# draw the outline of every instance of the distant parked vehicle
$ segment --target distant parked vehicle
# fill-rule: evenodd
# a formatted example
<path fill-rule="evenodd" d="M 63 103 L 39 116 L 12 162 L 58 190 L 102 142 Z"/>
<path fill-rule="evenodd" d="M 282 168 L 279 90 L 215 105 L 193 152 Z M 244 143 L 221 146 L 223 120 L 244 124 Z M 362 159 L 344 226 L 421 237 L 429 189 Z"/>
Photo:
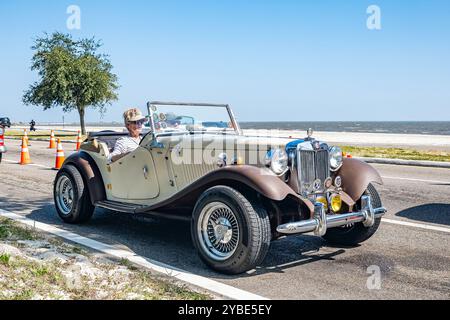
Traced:
<path fill-rule="evenodd" d="M 11 125 L 10 119 L 6 117 L 2 117 L 4 118 L 0 118 L 0 164 L 2 159 L 2 154 L 6 152 L 7 150 L 5 146 L 4 145 L 4 137 L 5 129 L 6 127 L 10 127 Z"/>
<path fill-rule="evenodd" d="M 11 123 L 9 118 L 7 117 L 4 117 L 0 118 L 0 126 L 5 127 L 9 127 L 7 128 L 11 127 Z"/>

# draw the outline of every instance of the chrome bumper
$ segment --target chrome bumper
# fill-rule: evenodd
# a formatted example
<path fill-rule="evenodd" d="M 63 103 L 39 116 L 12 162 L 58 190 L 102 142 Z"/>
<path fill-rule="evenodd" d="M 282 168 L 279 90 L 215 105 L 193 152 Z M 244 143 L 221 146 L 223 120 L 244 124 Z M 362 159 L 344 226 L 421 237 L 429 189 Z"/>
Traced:
<path fill-rule="evenodd" d="M 354 223 L 362 222 L 366 227 L 370 227 L 375 223 L 375 219 L 382 217 L 387 211 L 384 207 L 374 208 L 373 209 L 370 196 L 363 196 L 361 199 L 362 211 L 349 213 L 332 215 L 327 215 L 323 203 L 315 203 L 314 218 L 295 222 L 286 223 L 277 227 L 277 232 L 284 234 L 294 234 L 312 232 L 318 236 L 324 236 L 328 228 L 332 228 Z"/>

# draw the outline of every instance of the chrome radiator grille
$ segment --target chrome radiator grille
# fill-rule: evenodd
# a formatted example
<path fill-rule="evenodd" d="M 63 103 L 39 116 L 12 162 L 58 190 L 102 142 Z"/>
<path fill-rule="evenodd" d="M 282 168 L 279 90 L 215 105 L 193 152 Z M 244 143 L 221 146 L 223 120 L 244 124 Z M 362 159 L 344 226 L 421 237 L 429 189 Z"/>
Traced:
<path fill-rule="evenodd" d="M 321 183 L 321 189 L 316 191 L 324 191 L 324 186 L 323 184 L 330 175 L 329 160 L 329 155 L 328 150 L 297 150 L 297 166 L 299 183 L 300 189 L 300 193 L 305 195 L 313 192 L 312 187 L 315 180 L 320 179 Z"/>

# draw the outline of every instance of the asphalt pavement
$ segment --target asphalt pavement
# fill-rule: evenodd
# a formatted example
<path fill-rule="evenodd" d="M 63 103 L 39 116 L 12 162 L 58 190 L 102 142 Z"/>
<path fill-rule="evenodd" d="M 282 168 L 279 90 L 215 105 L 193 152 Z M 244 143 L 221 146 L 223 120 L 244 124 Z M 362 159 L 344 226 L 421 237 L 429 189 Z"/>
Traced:
<path fill-rule="evenodd" d="M 7 139 L 6 144 L 9 150 L 0 166 L 0 208 L 25 215 L 29 218 L 50 224 L 114 246 L 118 248 L 130 250 L 144 257 L 159 261 L 271 299 L 450 299 L 450 169 L 374 164 L 381 174 L 385 184 L 378 187 L 383 203 L 388 212 L 378 231 L 372 238 L 355 248 L 331 247 L 323 239 L 308 235 L 291 236 L 273 242 L 267 257 L 261 266 L 243 275 L 227 276 L 213 272 L 200 261 L 191 243 L 189 223 L 155 219 L 145 216 L 135 216 L 97 208 L 92 220 L 84 225 L 64 225 L 56 214 L 53 203 L 52 186 L 56 171 L 48 168 L 54 165 L 56 151 L 47 149 L 48 142 L 31 141 L 30 152 L 33 165 L 21 166 L 17 164 L 20 158 L 20 141 Z M 373 270 L 381 270 L 379 288 L 373 286 Z M 74 143 L 63 144 L 67 156 L 74 150 Z"/>

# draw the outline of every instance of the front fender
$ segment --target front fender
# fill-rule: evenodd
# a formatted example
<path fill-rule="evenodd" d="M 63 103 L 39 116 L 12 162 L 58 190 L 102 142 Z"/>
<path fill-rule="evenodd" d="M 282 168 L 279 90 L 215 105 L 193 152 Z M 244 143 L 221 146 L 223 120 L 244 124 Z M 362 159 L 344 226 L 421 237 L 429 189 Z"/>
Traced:
<path fill-rule="evenodd" d="M 268 169 L 245 165 L 238 165 L 236 166 L 229 166 L 215 171 L 204 177 L 204 182 L 225 180 L 233 180 L 244 184 L 271 200 L 280 201 L 285 199 L 288 195 L 297 196 L 294 190 L 286 183 Z"/>
<path fill-rule="evenodd" d="M 355 202 L 359 200 L 367 188 L 370 183 L 374 183 L 383 184 L 382 178 L 376 169 L 364 162 L 363 161 L 351 158 L 344 158 L 343 165 L 339 171 L 338 169 L 337 175 L 341 176 L 342 180 L 342 185 L 343 189 Z"/>

